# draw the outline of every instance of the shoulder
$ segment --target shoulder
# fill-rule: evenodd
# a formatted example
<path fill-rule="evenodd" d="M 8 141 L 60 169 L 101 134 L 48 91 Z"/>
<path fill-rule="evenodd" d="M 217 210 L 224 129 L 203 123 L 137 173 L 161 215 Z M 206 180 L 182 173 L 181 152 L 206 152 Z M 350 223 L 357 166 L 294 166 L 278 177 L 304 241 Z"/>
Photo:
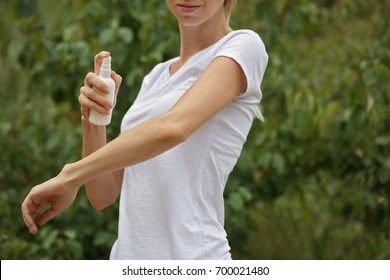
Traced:
<path fill-rule="evenodd" d="M 243 62 L 245 61 L 251 64 L 257 64 L 263 68 L 265 67 L 268 61 L 268 56 L 265 45 L 263 41 L 257 33 L 251 30 L 245 29 L 240 30 L 236 30 L 229 33 L 219 42 L 215 55 L 216 56 L 225 55 L 230 57 L 235 58 Z"/>
<path fill-rule="evenodd" d="M 216 55 L 226 55 L 236 57 L 240 57 L 245 60 L 249 62 L 254 62 L 256 61 L 264 65 L 268 62 L 268 56 L 266 48 L 264 43 L 260 36 L 255 32 L 251 30 L 245 29 L 240 30 L 236 30 L 229 33 L 219 42 L 216 52 Z"/>
<path fill-rule="evenodd" d="M 251 30 L 247 29 L 243 29 L 239 30 L 236 30 L 229 33 L 225 36 L 224 45 L 233 43 L 236 44 L 243 46 L 261 49 L 265 51 L 265 45 L 259 34 Z"/>
<path fill-rule="evenodd" d="M 252 30 L 248 29 L 240 29 L 238 30 L 234 30 L 227 34 L 226 36 L 235 37 L 247 38 L 251 38 L 256 40 L 260 42 L 262 42 L 261 38 L 260 38 L 259 34 Z"/>
<path fill-rule="evenodd" d="M 254 93 L 261 97 L 260 87 L 266 67 L 268 63 L 268 55 L 264 43 L 258 34 L 251 30 L 243 29 L 245 30 L 239 30 L 233 31 L 226 35 L 220 43 L 214 55 L 214 58 L 222 56 L 233 59 L 241 68 L 246 79 L 247 89 L 244 93 Z"/>

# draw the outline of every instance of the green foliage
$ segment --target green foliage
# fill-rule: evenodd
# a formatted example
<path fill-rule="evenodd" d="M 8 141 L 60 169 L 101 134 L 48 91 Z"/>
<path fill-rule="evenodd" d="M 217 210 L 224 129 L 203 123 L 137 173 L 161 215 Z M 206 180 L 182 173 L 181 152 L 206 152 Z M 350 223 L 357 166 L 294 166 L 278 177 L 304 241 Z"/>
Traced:
<path fill-rule="evenodd" d="M 390 259 L 390 49 L 389 5 L 387 1 L 337 0 L 300 1 L 274 0 L 248 0 L 239 2 L 232 19 L 233 29 L 250 28 L 258 32 L 265 41 L 270 58 L 262 88 L 264 95 L 262 106 L 266 119 L 265 123 L 255 122 L 239 161 L 229 180 L 226 190 L 226 225 L 234 258 L 251 259 Z M 179 38 L 175 20 L 170 14 L 164 2 L 159 0 L 137 1 L 112 0 L 108 1 L 64 0 L 53 2 L 49 0 L 6 0 L 0 2 L 0 97 L 5 103 L 0 113 L 0 259 L 107 259 L 117 231 L 117 204 L 104 212 L 93 211 L 82 189 L 74 205 L 42 228 L 38 236 L 31 236 L 24 226 L 20 212 L 20 204 L 31 187 L 57 174 L 65 163 L 75 161 L 80 157 L 81 143 L 80 115 L 77 97 L 86 73 L 93 70 L 93 56 L 101 50 L 110 51 L 113 57 L 113 67 L 124 79 L 109 134 L 112 139 L 118 134 L 121 118 L 135 98 L 143 77 L 155 64 L 178 54 Z"/>

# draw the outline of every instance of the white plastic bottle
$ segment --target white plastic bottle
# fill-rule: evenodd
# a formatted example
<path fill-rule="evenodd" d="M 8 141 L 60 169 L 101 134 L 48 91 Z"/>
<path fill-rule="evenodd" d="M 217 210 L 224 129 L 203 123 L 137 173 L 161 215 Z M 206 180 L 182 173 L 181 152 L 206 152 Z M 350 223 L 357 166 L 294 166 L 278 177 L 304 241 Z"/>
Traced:
<path fill-rule="evenodd" d="M 111 77 L 111 57 L 108 57 L 103 59 L 103 61 L 99 76 L 100 79 L 106 83 L 106 84 L 110 89 L 110 90 L 109 94 L 102 94 L 106 99 L 111 101 L 112 102 L 114 101 L 115 87 L 115 83 L 113 79 Z M 109 115 L 103 115 L 99 113 L 92 109 L 90 111 L 89 121 L 94 124 L 97 125 L 104 126 L 110 124 L 112 116 L 112 109 Z"/>

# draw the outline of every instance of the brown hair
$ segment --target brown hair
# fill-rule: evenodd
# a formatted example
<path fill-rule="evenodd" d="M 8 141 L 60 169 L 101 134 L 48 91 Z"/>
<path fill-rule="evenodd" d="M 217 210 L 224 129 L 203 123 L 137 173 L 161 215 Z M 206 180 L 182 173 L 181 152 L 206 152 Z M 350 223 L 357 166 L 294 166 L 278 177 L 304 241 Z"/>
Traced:
<path fill-rule="evenodd" d="M 232 12 L 235 6 L 236 6 L 237 0 L 225 0 L 224 5 L 225 14 L 226 18 L 226 21 L 229 23 Z"/>

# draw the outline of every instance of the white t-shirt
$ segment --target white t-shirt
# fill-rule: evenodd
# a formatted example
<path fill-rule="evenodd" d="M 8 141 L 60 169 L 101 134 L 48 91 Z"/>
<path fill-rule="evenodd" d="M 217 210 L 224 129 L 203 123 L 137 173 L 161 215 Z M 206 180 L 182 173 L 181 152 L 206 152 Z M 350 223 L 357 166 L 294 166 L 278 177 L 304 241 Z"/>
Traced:
<path fill-rule="evenodd" d="M 185 142 L 154 158 L 125 169 L 120 200 L 120 211 L 118 237 L 111 251 L 110 259 L 231 259 L 230 250 L 224 226 L 224 210 L 223 193 L 228 176 L 238 159 L 255 115 L 256 108 L 262 97 L 260 87 L 268 59 L 264 44 L 257 34 L 249 30 L 240 30 L 231 32 L 214 44 L 192 56 L 178 71 L 171 76 L 168 68 L 177 58 L 158 64 L 144 79 L 139 95 L 124 117 L 121 128 L 123 132 L 151 118 L 169 110 L 197 79 L 215 57 L 224 56 L 232 58 L 242 67 L 247 79 L 247 90 L 239 96 L 191 135 Z"/>

